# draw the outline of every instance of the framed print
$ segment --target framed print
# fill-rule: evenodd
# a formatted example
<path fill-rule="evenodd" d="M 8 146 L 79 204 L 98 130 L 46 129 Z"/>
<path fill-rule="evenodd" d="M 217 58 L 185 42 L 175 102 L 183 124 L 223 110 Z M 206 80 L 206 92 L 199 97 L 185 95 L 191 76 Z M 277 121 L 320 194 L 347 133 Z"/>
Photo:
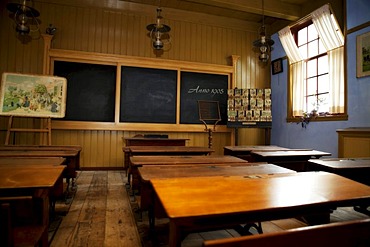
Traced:
<path fill-rule="evenodd" d="M 67 82 L 65 78 L 52 76 L 20 74 L 16 73 L 3 73 L 1 82 L 0 95 L 0 115 L 33 117 L 40 117 L 63 118 L 65 113 Z"/>
<path fill-rule="evenodd" d="M 280 59 L 273 60 L 271 63 L 272 73 L 273 75 L 283 72 L 282 58 L 278 58 Z"/>
<path fill-rule="evenodd" d="M 367 32 L 367 33 L 360 35 L 359 34 L 356 38 L 356 54 L 357 52 L 356 61 L 357 73 L 357 77 L 361 77 L 368 76 L 370 75 L 370 32 Z"/>

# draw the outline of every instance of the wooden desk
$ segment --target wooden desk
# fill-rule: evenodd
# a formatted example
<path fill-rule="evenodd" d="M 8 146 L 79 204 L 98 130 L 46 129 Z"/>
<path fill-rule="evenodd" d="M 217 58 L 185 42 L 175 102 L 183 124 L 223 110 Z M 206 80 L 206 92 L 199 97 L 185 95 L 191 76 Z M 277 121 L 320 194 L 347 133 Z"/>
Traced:
<path fill-rule="evenodd" d="M 169 247 L 181 246 L 181 240 L 185 232 L 213 228 L 223 228 L 237 224 L 295 217 L 328 212 L 335 207 L 350 206 L 370 203 L 370 187 L 338 175 L 324 172 L 306 172 L 300 173 L 281 175 L 277 177 L 272 176 L 267 178 L 246 178 L 241 176 L 225 177 L 207 177 L 207 179 L 195 177 L 189 178 L 155 179 L 150 180 L 156 196 L 163 207 L 169 219 Z M 314 223 L 326 223 L 330 218 L 319 220 Z"/>
<path fill-rule="evenodd" d="M 280 151 L 291 150 L 291 149 L 283 147 L 271 145 L 245 145 L 243 146 L 224 146 L 224 155 L 230 155 L 238 157 L 249 161 L 252 162 L 254 161 L 252 155 L 251 157 L 251 152 L 254 151 Z"/>
<path fill-rule="evenodd" d="M 49 223 L 49 219 L 50 207 L 51 206 L 50 201 L 51 194 L 56 185 L 62 180 L 62 176 L 65 166 L 55 165 L 23 165 L 25 166 L 18 165 L 14 166 L 6 165 L 0 165 L 0 197 L 31 196 L 35 198 L 40 198 L 41 202 L 38 206 L 40 208 L 34 212 L 40 212 L 40 219 L 42 219 L 41 225 L 47 228 Z M 47 242 L 47 232 L 46 230 L 42 238 L 44 243 Z"/>
<path fill-rule="evenodd" d="M 139 155 L 208 155 L 214 152 L 214 150 L 210 148 L 206 147 L 196 146 L 130 146 L 129 148 L 130 156 Z"/>
<path fill-rule="evenodd" d="M 39 169 L 42 169 L 55 166 L 60 166 L 64 164 L 65 164 L 66 160 L 65 158 L 59 157 L 30 157 L 32 158 L 24 157 L 11 157 L 13 158 L 5 157 L 0 157 L 0 167 L 21 168 L 25 167 L 35 169 L 34 172 L 37 173 Z M 63 184 L 62 177 L 59 182 L 55 185 L 53 189 L 52 194 L 53 199 L 60 198 L 63 196 Z M 62 169 L 66 168 L 63 165 Z"/>
<path fill-rule="evenodd" d="M 243 162 L 243 163 L 206 164 L 192 164 L 170 165 L 162 165 L 138 167 L 138 169 L 140 180 L 140 195 L 139 202 L 141 211 L 145 211 L 149 210 L 151 205 L 153 205 L 153 190 L 150 181 L 153 179 L 165 179 L 187 177 L 203 177 L 205 180 L 207 177 L 220 176 L 228 177 L 229 176 L 264 177 L 276 174 L 295 173 L 295 171 L 280 167 L 272 164 L 252 163 Z M 154 228 L 154 218 L 166 217 L 161 208 L 157 208 L 156 212 L 149 211 L 149 217 L 150 227 Z"/>
<path fill-rule="evenodd" d="M 307 161 L 312 158 L 320 158 L 323 156 L 330 156 L 330 153 L 314 150 L 287 150 L 283 151 L 252 151 L 251 154 L 254 158 L 253 159 L 257 162 L 266 162 L 274 164 L 290 169 L 300 172 L 307 170 Z"/>
<path fill-rule="evenodd" d="M 132 166 L 155 165 L 167 165 L 186 164 L 209 163 L 239 163 L 243 162 L 247 163 L 247 161 L 233 156 L 225 155 L 216 155 L 202 156 L 198 155 L 194 156 L 190 155 L 182 156 L 163 156 L 160 155 L 156 156 L 132 156 L 130 159 L 130 163 Z"/>
<path fill-rule="evenodd" d="M 291 173 L 295 173 L 295 171 L 277 166 L 272 164 L 252 163 L 241 163 L 219 164 L 208 164 L 193 164 L 171 165 L 164 165 L 148 166 L 138 167 L 138 169 L 141 185 L 141 195 L 142 199 L 149 198 L 151 193 L 148 193 L 147 189 L 151 190 L 150 180 L 155 179 L 182 178 L 180 177 L 199 177 L 222 176 L 257 176 L 255 177 L 267 176 L 270 174 Z M 144 210 L 148 209 L 143 205 Z"/>
<path fill-rule="evenodd" d="M 129 165 L 129 161 L 130 153 L 129 146 L 185 146 L 188 139 L 165 138 L 158 138 L 138 137 L 126 138 L 122 137 L 123 142 L 125 143 L 125 147 L 123 148 L 124 152 L 124 169 L 128 169 Z"/>
<path fill-rule="evenodd" d="M 155 156 L 132 156 L 130 159 L 130 169 L 132 176 L 133 184 L 138 182 L 138 175 L 137 168 L 141 166 L 165 165 L 174 165 L 179 164 L 177 165 L 196 164 L 215 164 L 244 163 L 248 161 L 232 156 L 214 155 L 200 156 L 202 155 L 191 156 L 193 155 L 179 156 L 169 156 L 157 155 Z"/>
<path fill-rule="evenodd" d="M 364 183 L 370 186 L 370 158 L 332 158 L 328 159 L 310 159 L 308 162 L 308 170 L 315 171 L 325 171 L 334 173 L 354 180 L 359 182 Z"/>
<path fill-rule="evenodd" d="M 204 155 L 208 155 L 215 151 L 210 148 L 206 147 L 192 146 L 130 146 L 129 149 L 130 156 L 153 156 L 157 155 L 164 156 L 183 156 L 187 155 L 191 156 Z M 131 184 L 131 174 L 134 180 L 132 181 L 133 189 L 137 189 L 135 187 L 137 184 L 137 175 L 136 177 L 137 172 L 135 168 L 129 163 L 128 176 L 128 184 Z"/>
<path fill-rule="evenodd" d="M 40 165 L 40 166 L 47 165 L 56 166 L 65 164 L 66 160 L 65 158 L 59 157 L 8 157 L 0 157 L 0 165 L 16 166 L 33 165 L 31 166 Z"/>
<path fill-rule="evenodd" d="M 138 137 L 135 137 L 131 138 L 122 138 L 122 140 L 124 140 L 126 146 L 185 146 L 188 139 L 167 138 L 156 138 Z"/>
<path fill-rule="evenodd" d="M 70 179 L 72 179 L 72 186 L 75 186 L 75 180 L 77 172 L 80 168 L 80 159 L 81 147 L 77 146 L 2 146 L 0 149 L 0 157 L 10 157 L 8 158 L 17 157 L 22 157 L 29 158 L 34 157 L 38 158 L 47 157 L 62 157 L 67 159 L 66 163 L 67 167 L 64 173 L 64 178 L 65 176 L 69 188 L 70 183 Z"/>
<path fill-rule="evenodd" d="M 9 191 L 12 193 L 18 190 L 18 191 L 42 189 L 51 189 L 55 184 L 61 176 L 65 168 L 64 166 L 46 165 L 35 166 L 31 165 L 18 165 L 14 166 L 8 165 L 0 165 L 0 195 L 3 196 L 5 192 Z M 42 169 L 37 169 L 37 172 L 35 172 L 35 168 L 40 168 L 38 167 L 42 167 Z"/>

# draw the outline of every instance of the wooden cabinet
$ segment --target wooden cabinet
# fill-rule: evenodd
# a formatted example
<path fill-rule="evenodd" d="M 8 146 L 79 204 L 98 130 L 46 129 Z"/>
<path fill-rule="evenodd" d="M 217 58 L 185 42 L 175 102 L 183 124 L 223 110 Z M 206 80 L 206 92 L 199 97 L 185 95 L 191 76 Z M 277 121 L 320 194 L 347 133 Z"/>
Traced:
<path fill-rule="evenodd" d="M 337 130 L 338 136 L 338 157 L 345 158 L 370 157 L 370 127 L 366 127 L 364 128 L 353 128 L 339 129 Z"/>

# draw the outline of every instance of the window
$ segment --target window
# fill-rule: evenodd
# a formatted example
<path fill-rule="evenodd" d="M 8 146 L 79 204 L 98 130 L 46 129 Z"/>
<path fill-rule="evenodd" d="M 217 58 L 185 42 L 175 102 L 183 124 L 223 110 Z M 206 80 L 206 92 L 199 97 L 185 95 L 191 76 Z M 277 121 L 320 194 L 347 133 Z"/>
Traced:
<path fill-rule="evenodd" d="M 344 57 L 344 40 L 343 35 L 328 4 L 323 6 L 309 15 L 305 22 L 301 22 L 291 27 L 287 27 L 279 31 L 279 37 L 289 59 L 288 117 L 287 121 L 299 121 L 300 117 L 315 110 L 320 115 L 314 120 L 342 120 L 347 119 L 345 96 Z"/>
<path fill-rule="evenodd" d="M 327 101 L 329 94 L 329 88 L 328 81 L 329 77 L 328 56 L 325 48 L 322 43 L 313 22 L 310 22 L 303 27 L 300 27 L 297 31 L 293 33 L 298 49 L 304 60 L 304 69 L 303 84 L 304 93 L 303 94 L 303 110 L 310 113 L 313 109 L 320 113 L 328 114 L 329 112 Z"/>

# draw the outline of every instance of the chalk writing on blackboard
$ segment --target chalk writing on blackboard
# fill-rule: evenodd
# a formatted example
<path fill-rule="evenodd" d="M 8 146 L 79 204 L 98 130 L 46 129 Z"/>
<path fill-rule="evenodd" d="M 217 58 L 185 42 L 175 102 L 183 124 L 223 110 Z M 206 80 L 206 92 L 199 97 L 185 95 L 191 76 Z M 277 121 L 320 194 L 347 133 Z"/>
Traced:
<path fill-rule="evenodd" d="M 181 72 L 180 103 L 180 123 L 185 124 L 198 124 L 203 122 L 199 119 L 198 108 L 197 100 L 206 101 L 218 101 L 220 110 L 220 120 L 219 124 L 226 124 L 227 116 L 227 95 L 229 76 L 227 75 L 192 72 Z"/>
<path fill-rule="evenodd" d="M 225 90 L 223 89 L 215 88 L 209 89 L 211 88 L 201 88 L 199 85 L 195 88 L 190 88 L 187 93 L 190 94 L 211 94 L 215 95 L 220 94 L 224 94 Z"/>

